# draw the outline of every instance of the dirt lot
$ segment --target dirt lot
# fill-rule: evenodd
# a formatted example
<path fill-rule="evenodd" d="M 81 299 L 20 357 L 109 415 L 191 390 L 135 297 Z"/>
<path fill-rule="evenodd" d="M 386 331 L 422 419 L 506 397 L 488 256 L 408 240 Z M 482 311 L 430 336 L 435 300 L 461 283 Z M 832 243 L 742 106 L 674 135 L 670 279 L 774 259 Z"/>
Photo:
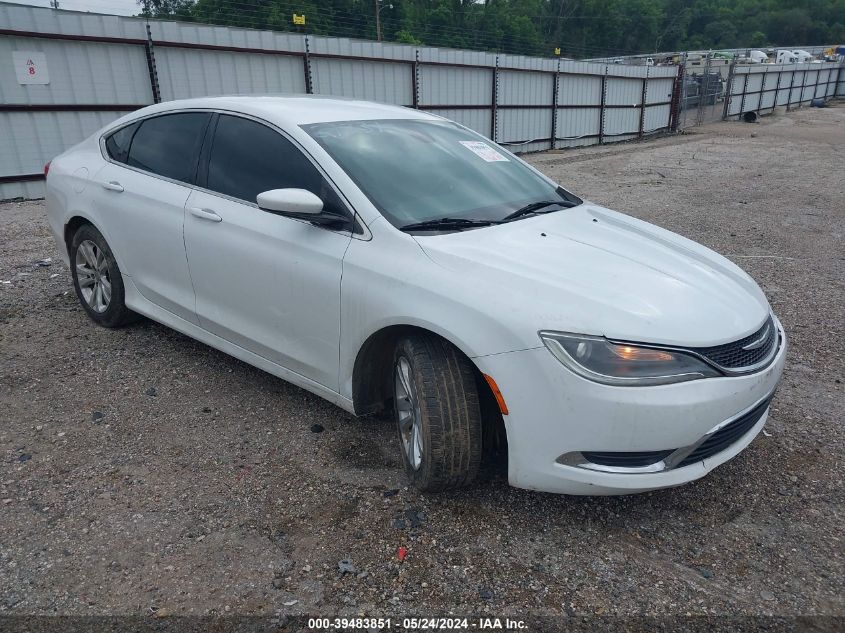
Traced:
<path fill-rule="evenodd" d="M 757 278 L 787 330 L 792 345 L 783 382 L 766 429 L 748 450 L 701 481 L 677 489 L 624 498 L 573 498 L 511 489 L 501 479 L 454 494 L 423 496 L 405 488 L 397 464 L 399 445 L 389 420 L 356 420 L 312 395 L 149 321 L 115 332 L 94 326 L 77 305 L 69 277 L 48 232 L 41 201 L 0 205 L 0 534 L 0 614 L 142 615 L 189 614 L 548 615 L 845 615 L 845 563 L 843 493 L 845 338 L 845 106 L 765 118 L 760 124 L 723 123 L 651 142 L 531 156 L 532 163 L 585 197 L 688 236 L 730 257 Z M 338 563 L 350 559 L 355 572 L 341 575 Z M 400 545 L 409 550 L 403 564 L 396 559 Z"/>

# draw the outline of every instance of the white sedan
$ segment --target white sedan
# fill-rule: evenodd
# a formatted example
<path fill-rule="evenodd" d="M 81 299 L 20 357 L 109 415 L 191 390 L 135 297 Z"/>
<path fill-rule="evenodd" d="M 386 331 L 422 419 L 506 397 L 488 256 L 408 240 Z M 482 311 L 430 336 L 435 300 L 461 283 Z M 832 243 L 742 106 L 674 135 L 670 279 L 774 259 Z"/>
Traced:
<path fill-rule="evenodd" d="M 421 490 L 443 490 L 472 482 L 484 460 L 505 454 L 512 486 L 572 494 L 621 494 L 673 486 L 699 478 L 743 450 L 762 429 L 784 365 L 786 338 L 762 291 L 746 273 L 718 254 L 668 231 L 580 199 L 509 152 L 463 126 L 421 111 L 359 101 L 309 97 L 219 97 L 170 102 L 147 107 L 118 120 L 47 164 L 47 210 L 53 234 L 71 269 L 79 302 L 94 322 L 107 327 L 122 326 L 142 314 L 321 396 L 356 416 L 393 410 L 408 478 Z"/>

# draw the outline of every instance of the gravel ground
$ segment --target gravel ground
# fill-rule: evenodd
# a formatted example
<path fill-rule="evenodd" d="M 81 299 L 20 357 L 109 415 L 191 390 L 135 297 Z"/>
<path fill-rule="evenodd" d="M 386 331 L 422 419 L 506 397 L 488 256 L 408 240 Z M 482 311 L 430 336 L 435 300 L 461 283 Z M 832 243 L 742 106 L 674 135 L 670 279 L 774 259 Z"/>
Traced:
<path fill-rule="evenodd" d="M 423 496 L 407 488 L 398 467 L 399 443 L 389 420 L 356 420 L 325 401 L 150 321 L 114 332 L 94 326 L 78 305 L 44 219 L 42 201 L 0 204 L 0 532 L 0 615 L 307 614 L 428 615 L 443 614 L 577 616 L 586 615 L 845 615 L 843 527 L 843 327 L 845 323 L 845 178 L 845 106 L 766 117 L 760 124 L 720 123 L 651 142 L 533 155 L 530 161 L 583 196 L 690 237 L 732 258 L 760 282 L 790 336 L 791 352 L 766 431 L 745 452 L 704 479 L 680 488 L 628 497 L 576 498 L 516 490 L 499 478 L 456 493 Z M 396 559 L 399 546 L 408 548 L 403 564 Z"/>

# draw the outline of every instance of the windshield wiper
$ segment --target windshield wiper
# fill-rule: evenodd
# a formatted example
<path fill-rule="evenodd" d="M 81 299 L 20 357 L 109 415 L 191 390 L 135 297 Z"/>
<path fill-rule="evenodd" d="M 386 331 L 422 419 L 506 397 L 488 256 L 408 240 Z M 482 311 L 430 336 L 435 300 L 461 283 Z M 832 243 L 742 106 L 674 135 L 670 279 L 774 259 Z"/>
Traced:
<path fill-rule="evenodd" d="M 479 227 L 493 225 L 501 222 L 494 220 L 455 218 L 444 217 L 405 225 L 400 227 L 400 230 L 405 231 L 449 230 L 452 229 L 459 230 L 467 228 Z"/>
<path fill-rule="evenodd" d="M 570 208 L 575 206 L 579 203 L 566 200 L 548 200 L 534 202 L 524 206 L 500 220 L 443 217 L 405 225 L 400 227 L 401 231 L 456 230 L 494 225 L 512 221 L 526 215 L 536 214 L 546 207 L 555 205 L 561 208 Z M 560 209 L 552 209 L 541 213 L 548 213 Z"/>
<path fill-rule="evenodd" d="M 500 222 L 507 222 L 531 214 L 535 214 L 546 207 L 557 205 L 563 208 L 570 208 L 576 206 L 576 203 L 565 200 L 547 200 L 530 203 L 524 206 L 503 218 Z M 559 209 L 554 209 L 543 213 L 548 213 Z"/>

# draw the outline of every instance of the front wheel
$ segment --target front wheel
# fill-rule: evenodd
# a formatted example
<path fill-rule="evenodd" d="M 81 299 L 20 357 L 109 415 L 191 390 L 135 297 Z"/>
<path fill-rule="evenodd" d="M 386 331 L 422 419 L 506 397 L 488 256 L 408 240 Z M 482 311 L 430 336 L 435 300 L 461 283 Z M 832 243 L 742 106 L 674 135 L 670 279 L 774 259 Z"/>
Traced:
<path fill-rule="evenodd" d="M 435 335 L 415 334 L 402 339 L 395 348 L 393 370 L 394 408 L 406 471 L 413 485 L 423 491 L 436 491 L 460 487 L 471 483 L 478 473 L 482 452 L 482 423 L 477 384 L 473 368 L 469 360 L 451 344 Z"/>

